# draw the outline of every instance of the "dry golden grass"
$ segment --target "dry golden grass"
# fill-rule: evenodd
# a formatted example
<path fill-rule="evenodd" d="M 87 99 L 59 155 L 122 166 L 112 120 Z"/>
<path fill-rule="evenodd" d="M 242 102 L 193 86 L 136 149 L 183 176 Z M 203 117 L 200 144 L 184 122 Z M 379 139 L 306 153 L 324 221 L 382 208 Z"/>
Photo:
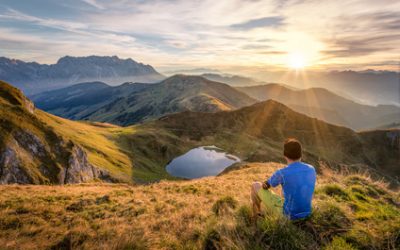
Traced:
<path fill-rule="evenodd" d="M 281 248 L 264 235 L 271 227 L 272 220 L 266 219 L 264 224 L 246 225 L 250 203 L 249 196 L 250 184 L 256 180 L 263 180 L 282 165 L 274 163 L 253 163 L 245 165 L 242 169 L 229 172 L 221 176 L 187 181 L 163 181 L 150 185 L 100 184 L 91 184 L 56 186 L 24 186 L 12 185 L 0 186 L 0 249 L 55 249 L 72 247 L 72 249 L 175 249 L 226 248 L 240 249 L 253 248 L 257 243 L 260 248 L 273 245 L 277 249 Z M 326 172 L 318 177 L 318 184 L 314 205 L 318 211 L 313 222 L 319 236 L 307 238 L 302 242 L 312 248 L 334 245 L 380 247 L 384 244 L 390 248 L 397 245 L 394 230 L 400 227 L 400 210 L 397 204 L 399 197 L 384 186 L 365 177 L 354 175 L 348 177 Z M 364 190 L 375 192 L 380 197 L 362 197 Z M 328 232 L 329 236 L 324 236 L 322 232 Z M 333 211 L 331 215 L 324 212 Z M 219 209 L 219 214 L 214 212 Z"/>

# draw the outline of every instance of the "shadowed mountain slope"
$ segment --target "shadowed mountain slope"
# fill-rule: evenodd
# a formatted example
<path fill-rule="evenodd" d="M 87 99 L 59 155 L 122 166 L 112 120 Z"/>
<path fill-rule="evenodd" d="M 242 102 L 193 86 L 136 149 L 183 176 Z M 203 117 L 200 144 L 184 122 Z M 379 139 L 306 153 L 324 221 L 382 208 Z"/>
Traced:
<path fill-rule="evenodd" d="M 119 86 L 113 87 L 101 82 L 89 82 L 87 83 L 81 83 L 65 88 L 42 93 L 31 97 L 37 107 L 58 116 L 64 117 L 69 119 L 78 120 L 93 113 L 116 100 L 126 97 L 136 92 L 139 92 L 148 87 L 152 84 L 138 83 L 125 83 Z"/>

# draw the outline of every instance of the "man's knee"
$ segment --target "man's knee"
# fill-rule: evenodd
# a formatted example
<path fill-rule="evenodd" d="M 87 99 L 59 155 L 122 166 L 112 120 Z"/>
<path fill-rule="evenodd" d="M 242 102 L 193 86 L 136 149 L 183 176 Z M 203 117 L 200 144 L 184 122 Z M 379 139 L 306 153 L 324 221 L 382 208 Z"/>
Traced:
<path fill-rule="evenodd" d="M 253 190 L 256 191 L 260 190 L 262 187 L 262 183 L 260 182 L 253 182 L 252 187 Z"/>
<path fill-rule="evenodd" d="M 251 189 L 252 193 L 252 195 L 255 199 L 259 191 L 262 187 L 262 183 L 260 182 L 254 182 L 252 185 Z"/>

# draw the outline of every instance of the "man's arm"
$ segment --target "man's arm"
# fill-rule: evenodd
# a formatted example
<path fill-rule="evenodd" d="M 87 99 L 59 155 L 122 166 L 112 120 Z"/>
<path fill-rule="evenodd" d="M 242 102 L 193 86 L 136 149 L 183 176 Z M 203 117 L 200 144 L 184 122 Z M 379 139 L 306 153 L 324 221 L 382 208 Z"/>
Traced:
<path fill-rule="evenodd" d="M 272 187 L 275 187 L 281 184 L 283 180 L 281 172 L 279 170 L 275 172 L 269 179 L 264 182 L 263 183 L 262 187 L 264 188 L 262 189 L 268 189 Z"/>

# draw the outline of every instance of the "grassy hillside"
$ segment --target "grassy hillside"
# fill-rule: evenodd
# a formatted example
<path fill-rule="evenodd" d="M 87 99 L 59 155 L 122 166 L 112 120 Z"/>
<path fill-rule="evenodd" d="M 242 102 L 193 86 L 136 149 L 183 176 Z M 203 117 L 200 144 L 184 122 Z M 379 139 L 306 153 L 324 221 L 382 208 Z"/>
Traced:
<path fill-rule="evenodd" d="M 400 176 L 398 165 L 400 159 L 399 146 L 400 130 L 383 130 L 372 133 L 357 133 L 348 128 L 332 125 L 316 119 L 311 118 L 291 110 L 283 104 L 271 100 L 266 102 L 260 103 L 231 112 L 205 113 L 186 112 L 167 116 L 153 123 L 142 125 L 147 126 L 159 131 L 167 131 L 177 136 L 182 144 L 190 142 L 200 145 L 215 145 L 235 154 L 248 161 L 280 161 L 282 153 L 281 149 L 283 140 L 288 137 L 298 138 L 302 143 L 305 149 L 305 159 L 317 165 L 321 161 L 328 163 L 332 166 L 361 164 L 367 165 L 396 178 Z"/>
<path fill-rule="evenodd" d="M 115 139 L 121 131 L 128 131 L 135 132 L 135 127 L 124 129 L 114 125 L 97 123 L 76 122 L 51 115 L 39 110 L 36 113 L 39 119 L 59 135 L 68 140 L 70 140 L 83 147 L 86 151 L 90 162 L 95 165 L 108 170 L 117 178 L 122 181 L 130 182 L 132 174 L 132 163 L 129 157 L 118 144 Z"/>
<path fill-rule="evenodd" d="M 400 206 L 399 193 L 386 187 L 385 183 L 375 181 L 364 175 L 346 172 L 341 174 L 322 167 L 318 176 L 316 192 L 313 204 L 314 209 L 312 217 L 307 223 L 293 224 L 282 218 L 272 217 L 267 213 L 255 223 L 251 222 L 249 197 L 250 185 L 254 180 L 263 180 L 282 165 L 274 163 L 251 163 L 217 177 L 212 177 L 189 181 L 163 181 L 157 184 L 134 186 L 119 184 L 94 184 L 55 186 L 0 186 L 0 245 L 2 249 L 178 249 L 382 249 L 398 249 L 400 245 Z"/>
<path fill-rule="evenodd" d="M 22 93 L 18 90 L 5 83 L 0 81 L 0 150 L 1 182 L 13 182 L 17 176 L 21 176 L 20 181 L 23 183 L 38 183 L 55 182 L 62 169 L 61 165 L 66 165 L 73 145 L 62 140 L 58 135 L 39 120 L 34 114 L 34 108 L 32 103 L 24 97 Z"/>
<path fill-rule="evenodd" d="M 7 182 L 40 183 L 58 183 L 63 179 L 62 174 L 71 167 L 73 159 L 77 159 L 79 164 L 88 166 L 85 155 L 76 156 L 76 150 L 83 148 L 87 154 L 89 164 L 107 171 L 114 180 L 130 182 L 132 175 L 132 161 L 117 144 L 113 139 L 119 132 L 118 127 L 102 124 L 75 122 L 60 118 L 35 109 L 32 103 L 18 90 L 3 82 L 0 82 L 0 153 L 2 157 L 0 157 L 0 178 Z"/>
<path fill-rule="evenodd" d="M 113 181 L 128 182 L 147 182 L 162 179 L 175 179 L 168 175 L 164 168 L 168 161 L 190 149 L 193 143 L 176 143 L 179 139 L 174 135 L 165 131 L 159 131 L 148 128 L 143 128 L 139 126 L 121 127 L 109 124 L 90 122 L 80 122 L 72 121 L 55 116 L 34 108 L 33 104 L 17 89 L 1 81 L 0 84 L 0 183 L 33 183 L 37 184 L 52 183 L 56 184 L 63 180 L 62 174 L 71 167 L 71 161 L 77 158 L 80 165 L 93 166 L 98 169 L 105 170 Z M 84 150 L 85 154 L 75 158 L 74 153 L 77 147 Z M 85 178 L 86 181 L 97 181 L 92 178 Z"/>

